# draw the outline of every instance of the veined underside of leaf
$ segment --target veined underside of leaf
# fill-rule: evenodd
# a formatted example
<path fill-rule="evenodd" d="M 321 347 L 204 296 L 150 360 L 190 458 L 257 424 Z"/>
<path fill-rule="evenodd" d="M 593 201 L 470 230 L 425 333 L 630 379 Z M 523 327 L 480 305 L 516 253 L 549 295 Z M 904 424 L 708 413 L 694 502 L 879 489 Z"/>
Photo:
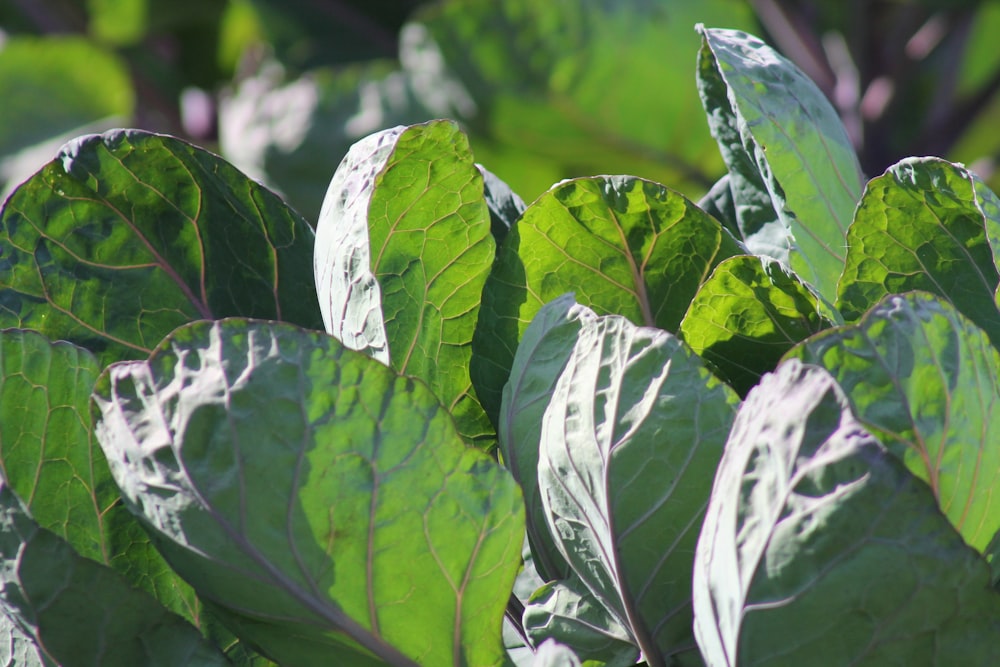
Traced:
<path fill-rule="evenodd" d="M 326 330 L 351 348 L 363 351 L 400 372 L 424 379 L 451 410 L 466 440 L 482 444 L 493 442 L 494 433 L 474 392 L 469 375 L 472 334 L 478 314 L 482 288 L 495 255 L 490 212 L 484 197 L 483 176 L 473 161 L 467 138 L 452 121 L 436 121 L 406 128 L 398 127 L 372 135 L 354 146 L 335 173 L 326 197 L 317 228 L 315 274 Z"/>
<path fill-rule="evenodd" d="M 17 189 L 4 204 L 0 222 L 0 326 L 34 329 L 54 340 L 68 340 L 91 350 L 101 363 L 145 357 L 170 330 L 191 320 L 239 315 L 284 320 L 315 328 L 321 323 L 309 266 L 313 250 L 313 232 L 308 224 L 274 195 L 216 156 L 177 139 L 135 130 L 117 130 L 79 138 L 63 147 L 58 156 Z"/>
<path fill-rule="evenodd" d="M 538 485 L 551 533 L 562 555 L 594 597 L 628 632 L 650 665 L 664 665 L 695 648 L 691 631 L 690 583 L 691 559 L 713 475 L 738 401 L 736 394 L 705 369 L 699 358 L 668 332 L 633 325 L 621 316 L 606 316 L 583 322 L 571 355 L 556 384 L 543 419 L 538 466 Z"/>
<path fill-rule="evenodd" d="M 330 336 L 273 323 L 229 320 L 191 325 L 175 331 L 147 362 L 118 363 L 103 374 L 94 393 L 98 435 L 127 504 L 154 532 L 167 559 L 236 632 L 280 664 L 319 664 L 334 659 L 345 665 L 494 665 L 502 663 L 501 617 L 518 568 L 524 531 L 522 498 L 514 481 L 484 454 L 464 445 L 450 416 L 426 386 L 344 346 Z"/>
<path fill-rule="evenodd" d="M 988 566 L 951 527 L 926 485 L 908 472 L 853 415 L 847 398 L 826 370 L 791 359 L 763 379 L 742 404 L 720 464 L 695 557 L 693 591 L 696 637 L 708 667 L 811 665 L 821 667 L 900 665 L 965 666 L 999 664 L 1000 597 L 990 588 Z"/>
<path fill-rule="evenodd" d="M 692 297 L 717 264 L 724 259 L 740 253 L 739 245 L 721 225 L 678 193 L 656 183 L 631 176 L 600 176 L 569 180 L 556 185 L 527 208 L 505 240 L 482 293 L 482 306 L 474 338 L 471 372 L 480 400 L 493 421 L 497 424 L 503 388 L 509 378 L 515 352 L 530 321 L 546 302 L 573 291 L 578 302 L 600 314 L 620 314 L 634 323 L 675 332 Z"/>
<path fill-rule="evenodd" d="M 728 184 L 737 226 L 750 251 L 772 257 L 790 266 L 831 303 L 836 296 L 837 282 L 843 270 L 846 251 L 845 239 L 864 179 L 852 145 L 836 111 L 815 84 L 795 66 L 757 38 L 739 31 L 697 27 L 703 39 L 698 59 L 698 86 L 709 124 L 729 171 Z M 714 201 L 725 200 L 716 194 Z"/>
<path fill-rule="evenodd" d="M 836 328 L 808 340 L 790 353 L 804 361 L 825 367 L 846 393 L 857 416 L 912 473 L 927 482 L 937 498 L 942 511 L 970 545 L 982 553 L 1000 528 L 1000 499 L 992 491 L 1000 481 L 1000 358 L 986 334 L 944 300 L 923 292 L 888 296 L 854 325 Z"/>

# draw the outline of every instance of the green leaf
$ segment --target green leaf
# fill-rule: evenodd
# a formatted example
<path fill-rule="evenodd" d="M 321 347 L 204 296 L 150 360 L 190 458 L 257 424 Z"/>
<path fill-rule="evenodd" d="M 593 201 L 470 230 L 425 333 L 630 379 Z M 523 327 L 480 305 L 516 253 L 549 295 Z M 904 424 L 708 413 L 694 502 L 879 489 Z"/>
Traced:
<path fill-rule="evenodd" d="M 526 631 L 534 644 L 540 647 L 547 641 L 555 641 L 567 646 L 572 646 L 575 653 L 589 665 L 598 664 L 607 667 L 623 667 L 636 664 L 639 652 L 630 637 L 628 630 L 608 612 L 579 579 L 575 578 L 570 580 L 546 583 L 533 594 L 525 608 L 524 625 Z"/>
<path fill-rule="evenodd" d="M 988 217 L 979 202 L 984 189 L 965 168 L 937 158 L 908 158 L 892 166 L 883 175 L 869 181 L 848 234 L 849 248 L 846 267 L 839 288 L 838 308 L 848 320 L 856 319 L 887 295 L 916 290 L 931 292 L 948 301 L 986 332 L 995 345 L 1000 345 L 1000 314 L 993 298 L 1000 282 L 986 229 Z"/>
<path fill-rule="evenodd" d="M 721 260 L 739 253 L 738 243 L 719 224 L 680 194 L 651 181 L 627 176 L 601 176 L 561 182 L 528 207 L 505 241 L 482 293 L 482 307 L 473 342 L 472 376 L 478 394 L 494 423 L 498 417 L 503 386 L 507 381 L 518 344 L 528 324 L 545 303 L 565 293 L 574 291 L 577 301 L 601 314 L 620 314 L 637 323 L 676 332 L 683 315 L 698 288 Z"/>
<path fill-rule="evenodd" d="M 625 628 L 650 664 L 665 664 L 679 654 L 692 650 L 690 580 L 693 551 L 709 496 L 710 484 L 739 401 L 734 391 L 713 377 L 698 358 L 670 333 L 646 327 L 636 327 L 620 316 L 605 316 L 583 324 L 571 356 L 556 385 L 544 417 L 538 468 L 539 488 L 552 533 L 562 553 L 597 601 Z"/>
<path fill-rule="evenodd" d="M 334 175 L 317 229 L 316 280 L 326 330 L 352 349 L 363 350 L 400 372 L 425 380 L 453 414 L 464 437 L 472 443 L 490 444 L 496 436 L 473 390 L 468 369 L 482 289 L 495 255 L 489 211 L 483 196 L 483 178 L 472 159 L 466 137 L 453 121 L 437 121 L 407 128 L 399 127 L 372 135 L 354 146 Z"/>
<path fill-rule="evenodd" d="M 735 202 L 736 222 L 749 249 L 756 254 L 768 255 L 789 265 L 829 301 L 833 301 L 846 256 L 845 239 L 864 179 L 854 150 L 838 115 L 823 94 L 803 72 L 757 38 L 736 30 L 708 29 L 698 25 L 703 41 L 698 60 L 698 88 L 713 132 L 729 170 L 731 194 Z"/>
<path fill-rule="evenodd" d="M 4 481 L 0 486 L 0 581 L 3 612 L 21 634 L 31 639 L 45 660 L 34 664 L 99 665 L 106 667 L 144 665 L 170 667 L 178 665 L 220 666 L 229 664 L 215 648 L 205 641 L 194 627 L 168 611 L 147 594 L 130 587 L 124 579 L 110 569 L 77 554 L 68 543 L 38 525 Z"/>
<path fill-rule="evenodd" d="M 0 660 L 6 667 L 59 667 L 35 643 L 33 639 L 5 612 L 0 612 Z"/>
<path fill-rule="evenodd" d="M 546 514 L 538 488 L 538 459 L 543 417 L 558 379 L 573 352 L 573 348 L 582 327 L 597 320 L 594 311 L 577 304 L 571 293 L 557 298 L 542 307 L 526 330 L 513 362 L 510 379 L 504 388 L 497 433 L 502 460 L 521 487 L 525 499 L 528 537 L 535 566 L 543 581 L 563 579 L 569 575 L 569 566 L 561 554 L 548 529 Z"/>
<path fill-rule="evenodd" d="M 782 355 L 797 343 L 816 333 L 833 325 L 836 317 L 794 273 L 778 262 L 765 257 L 737 256 L 726 260 L 720 264 L 694 297 L 680 327 L 680 335 L 693 350 L 716 368 L 720 375 L 743 396 L 755 384 L 762 374 L 775 368 Z"/>
<path fill-rule="evenodd" d="M 526 204 L 505 182 L 481 165 L 476 164 L 482 174 L 484 185 L 484 195 L 490 215 L 491 225 L 491 231 L 495 240 L 497 252 L 510 230 L 526 209 Z"/>
<path fill-rule="evenodd" d="M 64 342 L 52 343 L 33 331 L 1 330 L 0 335 L 0 469 L 11 491 L 20 497 L 38 525 L 65 540 L 79 555 L 113 568 L 132 585 L 156 597 L 167 608 L 200 626 L 200 605 L 192 590 L 173 572 L 150 543 L 147 533 L 123 506 L 103 453 L 93 437 L 89 398 L 100 371 L 96 359 L 88 351 Z"/>
<path fill-rule="evenodd" d="M 115 364 L 98 380 L 94 403 L 101 413 L 95 428 L 126 502 L 158 536 L 158 545 L 174 567 L 214 609 L 224 609 L 227 625 L 278 664 L 295 664 L 414 665 L 501 664 L 501 625 L 505 604 L 519 566 L 524 531 L 522 495 L 511 477 L 484 454 L 464 445 L 449 414 L 422 382 L 404 376 L 318 332 L 265 321 L 227 320 L 193 324 L 176 330 L 147 361 Z"/>
<path fill-rule="evenodd" d="M 770 667 L 797 666 L 892 665 L 964 666 L 1000 664 L 1000 597 L 990 589 L 986 563 L 954 531 L 925 484 L 911 475 L 853 415 L 845 395 L 825 370 L 791 359 L 763 379 L 742 404 L 720 465 L 695 557 L 693 588 L 696 636 L 708 667 L 766 665 Z"/>
<path fill-rule="evenodd" d="M 118 130 L 84 137 L 67 144 L 55 159 L 15 191 L 6 202 L 0 220 L 0 326 L 35 329 L 52 339 L 68 340 L 91 350 L 103 365 L 115 360 L 144 357 L 171 329 L 193 320 L 242 315 L 284 320 L 316 328 L 320 322 L 311 272 L 313 234 L 308 224 L 273 195 L 216 156 L 174 138 L 132 130 Z"/>
<path fill-rule="evenodd" d="M 995 445 L 1000 439 L 1000 355 L 983 332 L 944 301 L 923 292 L 887 297 L 855 325 L 835 329 L 810 339 L 792 353 L 804 361 L 825 367 L 842 388 L 859 420 L 905 463 L 908 470 L 929 484 L 942 509 L 968 543 L 982 553 L 1000 527 L 1000 499 L 989 491 L 1000 486 L 1000 452 Z"/>

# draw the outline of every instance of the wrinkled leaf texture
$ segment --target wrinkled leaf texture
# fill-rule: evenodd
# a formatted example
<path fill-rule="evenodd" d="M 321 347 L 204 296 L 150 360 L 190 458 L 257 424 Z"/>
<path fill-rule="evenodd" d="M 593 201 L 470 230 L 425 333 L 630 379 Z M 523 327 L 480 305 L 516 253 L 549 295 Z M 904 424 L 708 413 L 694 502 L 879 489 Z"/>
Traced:
<path fill-rule="evenodd" d="M 95 394 L 97 434 L 128 506 L 154 531 L 169 562 L 238 634 L 281 665 L 323 664 L 335 657 L 343 665 L 425 665 L 501 664 L 501 620 L 520 560 L 524 532 L 522 496 L 513 480 L 483 453 L 465 447 L 448 413 L 422 382 L 404 376 L 322 334 L 282 324 L 236 319 L 192 324 L 175 331 L 147 361 L 113 364 L 99 379 Z"/>
<path fill-rule="evenodd" d="M 1000 661 L 1000 597 L 990 589 L 987 563 L 966 545 L 940 511 L 927 485 L 909 473 L 853 415 L 846 396 L 826 370 L 790 359 L 762 379 L 741 406 L 717 474 L 695 558 L 693 589 L 696 636 L 708 667 L 747 665 L 840 667 L 844 665 L 989 665 Z"/>

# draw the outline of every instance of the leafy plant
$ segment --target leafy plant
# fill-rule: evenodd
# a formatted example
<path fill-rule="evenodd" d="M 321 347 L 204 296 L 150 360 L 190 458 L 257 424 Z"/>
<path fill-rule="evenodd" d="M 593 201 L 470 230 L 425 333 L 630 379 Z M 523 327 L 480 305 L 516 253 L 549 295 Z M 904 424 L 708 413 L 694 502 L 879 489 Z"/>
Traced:
<path fill-rule="evenodd" d="M 998 335 L 1000 200 L 964 166 L 929 157 L 902 161 L 866 184 L 833 108 L 791 63 L 747 33 L 699 27 L 698 89 L 729 172 L 697 203 L 654 181 L 634 176 L 590 176 L 560 182 L 528 205 L 475 160 L 464 132 L 447 120 L 383 130 L 355 144 L 333 177 L 315 230 L 275 195 L 210 153 L 172 137 L 122 129 L 77 139 L 10 196 L 0 216 L 0 528 L 0 623 L 11 664 L 381 665 L 979 665 L 1000 663 L 1000 515 L 994 414 L 1000 402 Z"/>

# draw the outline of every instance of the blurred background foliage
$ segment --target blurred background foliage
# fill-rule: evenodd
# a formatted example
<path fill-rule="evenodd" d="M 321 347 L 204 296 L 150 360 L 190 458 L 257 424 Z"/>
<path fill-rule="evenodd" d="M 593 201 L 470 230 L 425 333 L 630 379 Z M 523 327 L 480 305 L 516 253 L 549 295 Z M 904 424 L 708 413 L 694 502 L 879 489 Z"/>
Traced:
<path fill-rule="evenodd" d="M 696 23 L 747 30 L 762 36 L 812 76 L 838 109 L 854 141 L 866 173 L 874 177 L 902 156 L 934 154 L 967 163 L 998 190 L 1000 61 L 1000 3 L 971 0 L 119 0 L 0 0 L 0 190 L 4 195 L 55 154 L 62 142 L 79 134 L 128 125 L 177 135 L 214 150 L 283 194 L 307 219 L 315 220 L 332 173 L 351 143 L 377 129 L 441 117 L 455 118 L 469 131 L 476 157 L 529 202 L 561 178 L 607 173 L 633 174 L 657 180 L 697 199 L 724 170 L 695 91 Z"/>

